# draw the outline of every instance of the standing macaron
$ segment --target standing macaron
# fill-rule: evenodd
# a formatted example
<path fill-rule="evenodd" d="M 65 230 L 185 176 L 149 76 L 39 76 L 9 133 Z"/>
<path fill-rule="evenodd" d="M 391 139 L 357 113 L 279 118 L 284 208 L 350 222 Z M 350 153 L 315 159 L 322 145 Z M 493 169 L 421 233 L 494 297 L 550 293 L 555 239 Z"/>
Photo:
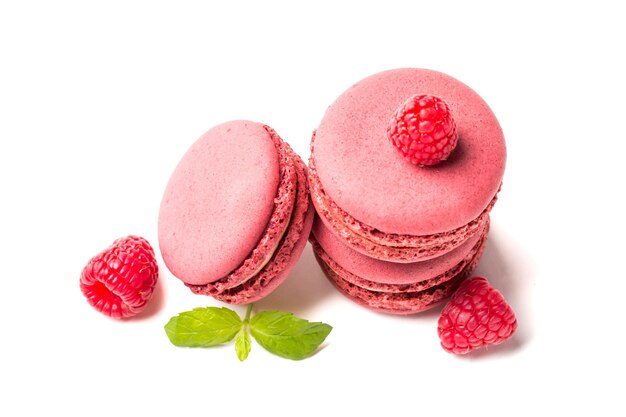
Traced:
<path fill-rule="evenodd" d="M 456 79 L 437 71 L 407 68 L 382 72 L 361 80 L 346 91 L 328 108 L 312 140 L 309 176 L 312 199 L 320 220 L 311 238 L 317 256 L 327 276 L 340 291 L 364 305 L 378 310 L 406 314 L 423 310 L 446 298 L 471 271 L 480 258 L 489 226 L 489 216 L 502 182 L 506 158 L 505 143 L 501 128 L 492 111 L 477 93 Z M 448 263 L 452 258 L 464 260 L 462 269 Z M 377 276 L 367 272 L 372 269 L 387 272 Z M 399 263 L 407 266 L 393 267 L 384 263 Z"/>
<path fill-rule="evenodd" d="M 310 202 L 305 165 L 286 143 L 269 126 L 249 121 L 232 121 L 214 127 L 198 139 L 186 153 L 174 171 L 168 183 L 161 203 L 158 226 L 159 244 L 164 261 L 168 269 L 195 293 L 208 295 L 225 302 L 239 304 L 254 302 L 272 292 L 286 277 L 301 255 L 310 232 L 314 211 Z"/>

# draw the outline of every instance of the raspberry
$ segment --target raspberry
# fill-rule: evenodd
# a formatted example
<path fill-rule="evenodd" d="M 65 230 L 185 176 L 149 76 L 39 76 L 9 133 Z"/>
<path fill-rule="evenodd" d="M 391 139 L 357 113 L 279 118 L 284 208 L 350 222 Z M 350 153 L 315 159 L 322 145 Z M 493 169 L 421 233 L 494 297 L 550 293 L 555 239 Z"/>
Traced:
<path fill-rule="evenodd" d="M 153 249 L 146 239 L 135 236 L 129 236 L 116 240 L 111 246 L 92 258 L 84 268 L 80 278 L 80 288 L 90 304 L 97 310 L 106 315 L 118 319 L 127 318 L 135 315 L 142 311 L 151 297 L 158 278 L 158 268 Z"/>
<path fill-rule="evenodd" d="M 397 109 L 390 121 L 387 132 L 389 138 L 404 156 L 408 160 L 414 164 L 422 166 L 427 165 L 434 165 L 447 158 L 456 146 L 458 139 L 455 122 L 447 104 L 440 98 L 428 95 L 416 95 L 410 98 Z"/>
<path fill-rule="evenodd" d="M 499 344 L 511 337 L 517 328 L 517 322 L 514 312 L 504 299 L 500 292 L 493 288 L 484 277 L 476 277 L 462 283 L 442 312 L 438 322 L 438 334 L 441 340 L 441 345 L 446 351 L 457 354 L 465 354 L 474 349 L 489 345 Z"/>

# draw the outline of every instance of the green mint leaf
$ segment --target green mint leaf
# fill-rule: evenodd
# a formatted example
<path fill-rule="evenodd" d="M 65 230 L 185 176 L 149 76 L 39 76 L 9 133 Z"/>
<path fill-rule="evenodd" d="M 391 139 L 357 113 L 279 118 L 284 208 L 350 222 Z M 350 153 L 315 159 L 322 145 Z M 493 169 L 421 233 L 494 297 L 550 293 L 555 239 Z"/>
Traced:
<path fill-rule="evenodd" d="M 177 316 L 172 317 L 165 326 L 165 330 L 170 341 L 176 346 L 191 347 L 209 347 L 225 343 L 232 340 L 241 329 L 243 324 L 241 318 L 233 311 L 227 308 L 209 307 L 196 308 L 191 311 L 181 313 Z"/>
<path fill-rule="evenodd" d="M 249 353 L 251 349 L 251 341 L 250 336 L 245 326 L 238 334 L 235 343 L 235 348 L 237 355 L 238 359 L 243 362 L 247 358 Z"/>
<path fill-rule="evenodd" d="M 326 338 L 333 328 L 329 324 L 318 322 L 311 322 L 296 317 L 290 313 L 278 311 L 264 311 L 253 316 L 250 322 L 250 327 L 252 335 L 261 346 L 272 353 L 289 359 L 300 360 L 310 356 Z"/>

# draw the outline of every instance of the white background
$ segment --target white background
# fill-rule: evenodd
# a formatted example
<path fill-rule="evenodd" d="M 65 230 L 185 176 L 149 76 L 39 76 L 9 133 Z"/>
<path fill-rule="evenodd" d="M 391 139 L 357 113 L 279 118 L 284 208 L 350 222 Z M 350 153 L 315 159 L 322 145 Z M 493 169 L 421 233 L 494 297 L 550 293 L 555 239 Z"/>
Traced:
<path fill-rule="evenodd" d="M 626 163 L 624 125 L 624 14 L 608 3 L 442 2 L 432 1 L 342 5 L 332 2 L 220 2 L 220 7 L 204 2 L 15 2 L 0 2 L 0 383 L 0 415 L 329 415 L 341 412 L 350 415 L 477 415 L 575 411 L 595 415 L 623 415 L 624 333 L 624 183 Z M 477 272 L 488 277 L 518 313 L 519 331 L 509 343 L 465 357 L 449 355 L 440 348 L 435 327 L 440 308 L 409 318 L 372 313 L 351 303 L 332 288 L 317 267 L 309 247 L 286 283 L 254 309 L 284 309 L 306 318 L 335 326 L 321 352 L 299 363 L 272 356 L 254 343 L 247 362 L 238 362 L 232 345 L 208 350 L 175 348 L 167 339 L 162 327 L 172 315 L 199 306 L 221 304 L 210 298 L 192 294 L 159 263 L 162 271 L 155 298 L 141 318 L 119 323 L 91 310 L 78 288 L 79 273 L 88 259 L 122 235 L 140 234 L 157 246 L 156 225 L 160 198 L 171 171 L 189 145 L 213 125 L 242 117 L 271 125 L 305 158 L 309 158 L 308 141 L 328 105 L 353 83 L 373 73 L 397 67 L 423 67 L 444 71 L 471 86 L 488 102 L 501 122 L 508 144 L 508 165 L 500 198 L 493 211 L 489 244 Z"/>

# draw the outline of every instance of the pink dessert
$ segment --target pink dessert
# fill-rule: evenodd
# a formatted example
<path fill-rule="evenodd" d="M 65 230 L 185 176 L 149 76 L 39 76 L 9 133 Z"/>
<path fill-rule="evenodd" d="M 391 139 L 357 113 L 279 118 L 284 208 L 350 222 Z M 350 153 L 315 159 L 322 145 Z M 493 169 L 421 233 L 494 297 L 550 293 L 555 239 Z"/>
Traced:
<path fill-rule="evenodd" d="M 412 263 L 400 263 L 384 261 L 367 256 L 352 249 L 330 231 L 316 215 L 310 240 L 319 263 L 332 284 L 345 295 L 354 301 L 364 306 L 378 311 L 395 314 L 413 314 L 432 307 L 445 299 L 453 293 L 461 282 L 472 273 L 484 249 L 488 227 L 488 223 L 483 229 L 456 248 L 441 256 L 430 260 Z"/>
<path fill-rule="evenodd" d="M 357 83 L 345 92 L 329 107 L 312 140 L 309 173 L 312 199 L 322 221 L 341 240 L 355 250 L 374 258 L 396 262 L 413 262 L 435 258 L 450 251 L 486 230 L 490 212 L 501 184 L 505 166 L 506 150 L 501 128 L 493 113 L 477 93 L 456 79 L 438 72 L 424 69 L 397 69 L 376 74 Z M 445 101 L 454 117 L 458 134 L 458 144 L 447 160 L 433 166 L 421 167 L 407 162 L 402 155 L 390 142 L 387 133 L 390 118 L 407 99 L 418 94 L 429 94 Z"/>
<path fill-rule="evenodd" d="M 284 280 L 304 249 L 312 224 L 314 211 L 310 203 L 305 164 L 269 126 L 247 121 L 233 121 L 216 126 L 198 139 L 186 153 L 171 176 L 162 200 L 159 216 L 159 243 L 163 259 L 168 269 L 195 293 L 209 295 L 226 302 L 240 304 L 253 302 L 270 293 Z"/>

